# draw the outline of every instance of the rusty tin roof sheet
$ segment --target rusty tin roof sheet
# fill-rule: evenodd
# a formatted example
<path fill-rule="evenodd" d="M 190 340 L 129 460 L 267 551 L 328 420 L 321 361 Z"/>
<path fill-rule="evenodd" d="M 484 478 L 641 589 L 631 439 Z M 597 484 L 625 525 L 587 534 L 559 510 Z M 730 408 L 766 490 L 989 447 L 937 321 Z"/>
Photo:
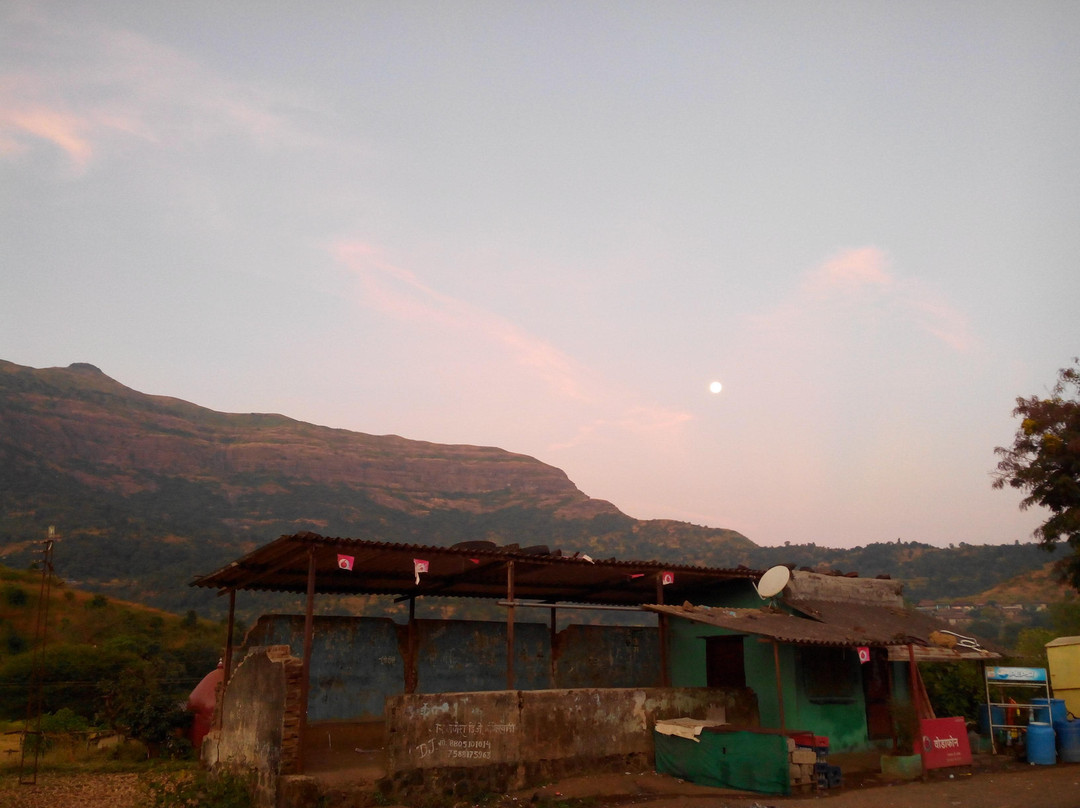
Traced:
<path fill-rule="evenodd" d="M 320 593 L 506 598 L 508 594 L 508 568 L 513 564 L 514 599 L 637 606 L 662 600 L 683 600 L 734 580 L 757 580 L 762 571 L 745 568 L 723 569 L 645 561 L 595 560 L 579 554 L 568 555 L 542 548 L 499 547 L 490 542 L 469 542 L 449 547 L 403 544 L 346 538 L 330 538 L 311 533 L 283 536 L 216 571 L 193 580 L 190 585 L 223 590 L 258 590 L 297 593 L 308 591 L 309 552 L 314 556 L 315 590 Z M 413 568 L 415 559 L 428 561 L 428 570 L 417 578 Z M 352 571 L 339 568 L 338 554 L 353 557 Z M 673 574 L 674 582 L 662 587 L 657 580 L 665 571 Z"/>
<path fill-rule="evenodd" d="M 915 645 L 935 648 L 935 657 L 943 660 L 965 658 L 983 659 L 996 658 L 997 654 L 979 649 L 944 649 L 933 645 L 929 635 L 949 627 L 910 609 L 872 604 L 810 600 L 799 600 L 788 603 L 801 614 L 793 614 L 775 607 L 748 609 L 696 606 L 686 602 L 681 606 L 649 605 L 646 609 L 671 616 L 690 620 L 740 633 L 756 635 L 791 644 L 851 647 L 856 646 L 894 646 Z"/>

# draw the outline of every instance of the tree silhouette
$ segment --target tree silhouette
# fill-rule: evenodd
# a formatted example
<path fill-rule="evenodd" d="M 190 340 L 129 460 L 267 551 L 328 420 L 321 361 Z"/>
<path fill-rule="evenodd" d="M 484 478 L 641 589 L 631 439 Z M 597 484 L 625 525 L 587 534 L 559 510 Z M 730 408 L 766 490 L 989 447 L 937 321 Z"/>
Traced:
<path fill-rule="evenodd" d="M 1012 415 L 1023 418 L 1011 447 L 996 447 L 1000 459 L 993 484 L 996 489 L 1006 485 L 1028 492 L 1019 505 L 1023 510 L 1037 504 L 1047 508 L 1051 515 L 1034 533 L 1043 548 L 1052 549 L 1062 540 L 1070 545 L 1072 553 L 1060 562 L 1064 576 L 1074 588 L 1080 589 L 1080 359 L 1074 357 L 1073 366 L 1061 369 L 1049 397 L 1018 398 Z"/>

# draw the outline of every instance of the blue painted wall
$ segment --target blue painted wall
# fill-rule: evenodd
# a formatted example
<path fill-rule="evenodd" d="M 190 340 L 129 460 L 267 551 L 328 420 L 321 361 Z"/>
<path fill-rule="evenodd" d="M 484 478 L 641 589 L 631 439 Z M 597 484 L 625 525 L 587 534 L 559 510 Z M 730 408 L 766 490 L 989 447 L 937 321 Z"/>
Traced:
<path fill-rule="evenodd" d="M 353 719 L 361 720 L 381 717 L 386 696 L 404 693 L 404 663 L 398 647 L 398 626 L 389 618 L 315 617 L 310 673 L 309 721 Z M 302 658 L 304 617 L 292 615 L 263 615 L 244 641 L 247 646 L 289 645 L 295 657 Z"/>
<path fill-rule="evenodd" d="M 386 618 L 316 616 L 314 625 L 309 702 L 309 720 L 381 720 L 386 697 L 404 693 L 407 627 Z M 642 687 L 657 686 L 660 676 L 656 628 L 571 625 L 557 635 L 553 678 L 549 628 L 547 624 L 516 622 L 515 627 L 515 689 Z M 417 646 L 417 693 L 494 691 L 506 689 L 506 626 L 503 622 L 418 620 L 414 624 Z M 304 617 L 296 615 L 263 615 L 245 638 L 245 646 L 289 645 L 294 656 L 302 657 Z M 243 650 L 235 658 L 243 659 Z"/>
<path fill-rule="evenodd" d="M 558 635 L 556 645 L 556 681 L 554 686 L 558 688 L 627 688 L 660 687 L 661 675 L 657 628 L 644 627 L 570 625 Z"/>
<path fill-rule="evenodd" d="M 418 648 L 418 693 L 464 692 L 505 690 L 507 685 L 506 640 L 506 624 L 499 622 L 417 620 Z M 549 628 L 544 624 L 516 622 L 514 628 L 515 661 L 515 689 L 534 690 L 551 688 L 549 642 Z"/>

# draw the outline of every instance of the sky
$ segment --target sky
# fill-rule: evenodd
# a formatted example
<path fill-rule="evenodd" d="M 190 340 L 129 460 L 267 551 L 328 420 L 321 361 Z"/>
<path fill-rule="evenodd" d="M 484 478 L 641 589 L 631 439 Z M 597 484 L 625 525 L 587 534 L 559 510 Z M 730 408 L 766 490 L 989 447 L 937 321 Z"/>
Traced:
<path fill-rule="evenodd" d="M 1074 2 L 680 2 L 316 0 L 310 3 L 0 1 L 0 359 L 38 368 L 89 362 L 126 386 L 228 412 L 276 412 L 322 425 L 440 443 L 497 446 L 560 467 L 583 492 L 640 519 L 663 518 L 737 530 L 761 545 L 810 542 L 837 548 L 898 539 L 939 545 L 1025 542 L 1046 513 L 1018 510 L 1019 492 L 991 489 L 996 447 L 1012 443 L 1016 397 L 1045 394 L 1080 350 L 1080 6 Z"/>

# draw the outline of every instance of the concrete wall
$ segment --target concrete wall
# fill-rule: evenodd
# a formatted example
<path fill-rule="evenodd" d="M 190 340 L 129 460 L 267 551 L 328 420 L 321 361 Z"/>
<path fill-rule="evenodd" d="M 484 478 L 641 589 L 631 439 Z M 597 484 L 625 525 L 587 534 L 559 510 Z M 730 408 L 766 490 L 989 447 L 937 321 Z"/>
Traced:
<path fill-rule="evenodd" d="M 308 721 L 381 721 L 385 699 L 406 692 L 408 628 L 385 618 L 316 616 L 312 652 Z M 652 687 L 661 682 L 656 628 L 572 625 L 557 634 L 553 661 L 549 627 L 545 623 L 515 623 L 515 687 L 524 690 L 593 687 Z M 417 693 L 494 691 L 506 688 L 506 626 L 502 622 L 415 620 Z M 263 615 L 248 633 L 244 648 L 287 644 L 296 658 L 302 656 L 304 618 L 297 615 Z M 235 658 L 242 659 L 245 652 L 242 648 Z"/>
<path fill-rule="evenodd" d="M 497 622 L 469 621 L 416 620 L 416 630 L 418 637 L 417 656 L 418 692 L 427 693 L 501 690 L 507 687 L 506 638 L 506 624 Z M 522 689 L 541 689 L 551 687 L 551 664 L 549 630 L 545 624 L 517 622 L 514 628 L 515 652 L 515 685 Z"/>
<path fill-rule="evenodd" d="M 658 646 L 658 634 L 656 628 L 583 625 L 571 625 L 558 634 L 555 651 L 556 659 L 555 688 L 593 688 L 658 687 L 661 682 L 660 657 Z"/>
<path fill-rule="evenodd" d="M 294 773 L 299 767 L 300 752 L 299 735 L 301 661 L 290 655 L 288 646 L 254 649 L 237 665 L 226 689 L 220 696 L 220 727 L 211 730 L 204 739 L 201 749 L 203 761 L 212 768 L 221 767 L 255 772 L 259 789 L 264 801 L 272 799 L 278 775 Z"/>
<path fill-rule="evenodd" d="M 310 678 L 308 721 L 313 722 L 327 720 L 372 720 L 381 718 L 386 696 L 404 692 L 404 668 L 403 655 L 400 650 L 399 627 L 389 618 L 315 617 Z M 286 644 L 297 658 L 302 658 L 304 617 L 299 615 L 263 615 L 245 638 L 245 648 Z M 246 651 L 242 649 L 236 656 L 241 659 Z"/>
<path fill-rule="evenodd" d="M 658 718 L 685 716 L 704 718 L 711 709 L 722 708 L 729 723 L 741 726 L 758 726 L 757 704 L 751 690 L 628 688 L 624 689 L 577 689 L 534 691 L 508 691 L 397 696 L 387 701 L 387 767 L 389 776 L 400 786 L 422 782 L 428 790 L 442 778 L 454 782 L 482 780 L 484 787 L 494 790 L 526 786 L 530 781 L 577 770 L 582 772 L 611 761 L 623 766 L 630 759 L 638 765 L 652 758 L 652 728 Z"/>

